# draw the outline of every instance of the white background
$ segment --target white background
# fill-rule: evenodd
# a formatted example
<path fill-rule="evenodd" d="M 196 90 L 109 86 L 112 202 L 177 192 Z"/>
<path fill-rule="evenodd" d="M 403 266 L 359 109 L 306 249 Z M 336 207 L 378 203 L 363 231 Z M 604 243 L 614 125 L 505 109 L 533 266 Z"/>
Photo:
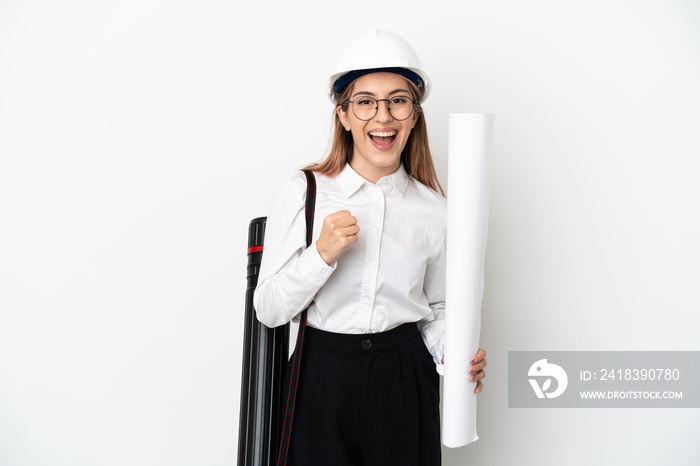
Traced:
<path fill-rule="evenodd" d="M 508 350 L 700 350 L 700 207 L 700 3 L 691 0 L 625 1 L 246 2 L 218 1 L 63 1 L 1 0 L 0 5 L 0 465 L 233 465 L 236 461 L 248 220 L 265 214 L 275 185 L 296 168 L 326 155 L 331 109 L 324 87 L 337 50 L 372 24 L 400 34 L 414 45 L 435 85 L 425 107 L 439 177 L 445 182 L 448 112 L 486 112 L 496 114 L 491 211 L 481 345 L 488 350 L 488 376 L 478 407 L 479 442 L 444 454 L 444 465 L 699 464 L 699 409 L 507 409 L 507 365 Z"/>

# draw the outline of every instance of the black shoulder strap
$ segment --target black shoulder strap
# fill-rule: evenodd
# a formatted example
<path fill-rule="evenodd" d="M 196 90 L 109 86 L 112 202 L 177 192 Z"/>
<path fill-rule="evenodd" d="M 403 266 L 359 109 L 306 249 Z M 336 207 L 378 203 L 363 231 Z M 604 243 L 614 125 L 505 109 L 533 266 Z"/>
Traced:
<path fill-rule="evenodd" d="M 301 314 L 294 354 L 290 362 L 292 365 L 290 375 L 289 386 L 284 413 L 280 444 L 278 455 L 277 466 L 286 466 L 291 436 L 291 432 L 293 421 L 295 404 L 297 397 L 297 392 L 301 361 L 302 352 L 307 316 L 306 308 Z M 311 170 L 304 170 L 307 180 L 307 191 L 305 209 L 305 215 L 307 235 L 306 240 L 307 248 L 311 245 L 313 237 L 313 224 L 315 208 L 316 194 L 316 184 L 314 175 Z"/>
<path fill-rule="evenodd" d="M 304 170 L 307 180 L 307 190 L 305 210 L 307 236 L 306 243 L 308 248 L 311 245 L 313 236 L 313 224 L 315 208 L 316 194 L 316 183 L 314 173 L 310 170 Z"/>

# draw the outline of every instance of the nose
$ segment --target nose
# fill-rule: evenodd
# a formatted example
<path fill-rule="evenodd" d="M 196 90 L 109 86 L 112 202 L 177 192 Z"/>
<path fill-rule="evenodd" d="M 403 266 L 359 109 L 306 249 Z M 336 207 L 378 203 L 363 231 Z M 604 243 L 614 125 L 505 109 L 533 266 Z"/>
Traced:
<path fill-rule="evenodd" d="M 389 101 L 386 99 L 377 100 L 377 112 L 374 118 L 377 122 L 389 121 L 393 119 L 389 110 Z"/>

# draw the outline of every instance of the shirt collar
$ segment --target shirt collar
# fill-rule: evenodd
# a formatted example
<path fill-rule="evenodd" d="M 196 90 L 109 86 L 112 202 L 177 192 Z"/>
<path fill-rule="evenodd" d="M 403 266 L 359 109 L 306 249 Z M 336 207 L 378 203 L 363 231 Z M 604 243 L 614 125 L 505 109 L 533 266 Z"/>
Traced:
<path fill-rule="evenodd" d="M 351 197 L 354 193 L 358 191 L 361 187 L 367 181 L 352 168 L 349 163 L 346 163 L 344 168 L 337 176 L 337 180 L 343 192 L 347 198 Z M 385 179 L 389 181 L 399 193 L 403 196 L 407 188 L 409 181 L 409 177 L 402 163 L 394 173 L 382 178 L 379 182 Z"/>
<path fill-rule="evenodd" d="M 359 190 L 366 180 L 351 168 L 350 164 L 346 163 L 344 168 L 336 177 L 341 189 L 347 198 L 351 197 L 355 192 Z"/>
<path fill-rule="evenodd" d="M 409 177 L 404 167 L 403 163 L 401 163 L 398 170 L 386 177 L 393 185 L 396 190 L 403 196 L 407 188 L 409 181 Z"/>

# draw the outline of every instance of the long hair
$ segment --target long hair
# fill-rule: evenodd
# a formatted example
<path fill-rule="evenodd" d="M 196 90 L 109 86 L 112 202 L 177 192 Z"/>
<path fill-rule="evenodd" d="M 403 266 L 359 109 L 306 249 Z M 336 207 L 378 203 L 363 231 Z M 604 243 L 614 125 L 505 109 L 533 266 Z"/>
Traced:
<path fill-rule="evenodd" d="M 445 196 L 444 191 L 438 180 L 429 146 L 427 128 L 423 111 L 420 104 L 420 91 L 414 83 L 404 78 L 408 85 L 413 99 L 416 103 L 414 111 L 417 119 L 401 155 L 401 160 L 408 174 L 423 184 Z M 309 165 L 306 168 L 331 177 L 337 176 L 352 159 L 354 147 L 352 133 L 344 128 L 337 113 L 338 106 L 346 113 L 349 105 L 347 101 L 352 93 L 354 86 L 354 82 L 344 88 L 338 98 L 339 105 L 334 108 L 334 126 L 332 143 L 330 153 L 322 162 Z"/>

